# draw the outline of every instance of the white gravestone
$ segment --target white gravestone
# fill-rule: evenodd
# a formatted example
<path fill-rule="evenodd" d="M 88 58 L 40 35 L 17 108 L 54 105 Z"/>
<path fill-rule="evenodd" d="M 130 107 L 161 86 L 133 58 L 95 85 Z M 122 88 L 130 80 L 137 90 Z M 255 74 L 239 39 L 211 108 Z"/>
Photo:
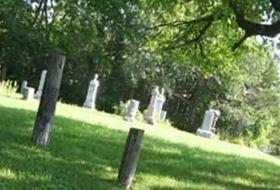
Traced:
<path fill-rule="evenodd" d="M 158 99 L 160 94 L 159 91 L 159 87 L 157 86 L 153 89 L 152 94 L 149 105 L 147 111 L 145 115 L 145 120 L 150 124 L 155 124 L 156 114 L 157 99 Z"/>
<path fill-rule="evenodd" d="M 165 95 L 164 96 L 165 91 L 163 87 L 161 90 L 161 92 L 158 96 L 157 100 L 156 101 L 156 116 L 159 120 L 161 118 L 161 114 L 163 106 L 166 100 Z"/>
<path fill-rule="evenodd" d="M 136 100 L 132 99 L 131 101 L 130 99 L 129 105 L 127 109 L 126 115 L 125 115 L 124 119 L 127 121 L 134 122 L 135 120 L 136 115 L 139 107 L 140 102 Z"/>
<path fill-rule="evenodd" d="M 34 97 L 37 99 L 40 99 L 42 95 L 43 90 L 46 78 L 47 72 L 47 70 L 43 70 L 41 74 L 41 76 L 39 86 Z"/>
<path fill-rule="evenodd" d="M 24 94 L 25 90 L 27 87 L 28 83 L 25 79 L 24 81 L 22 81 L 20 90 L 21 94 L 25 95 Z"/>
<path fill-rule="evenodd" d="M 28 101 L 30 101 L 34 99 L 34 92 L 35 92 L 34 88 L 26 87 L 23 94 L 23 98 Z"/>
<path fill-rule="evenodd" d="M 90 108 L 94 110 L 95 110 L 95 104 L 97 92 L 99 85 L 98 76 L 99 75 L 95 74 L 94 79 L 90 81 L 87 93 L 86 99 L 83 105 L 85 107 Z"/>
<path fill-rule="evenodd" d="M 211 109 L 205 112 L 205 114 L 201 128 L 197 129 L 196 133 L 197 135 L 209 138 L 211 138 L 215 137 L 215 133 L 214 132 L 216 131 L 215 128 L 216 123 L 220 115 L 221 114 L 219 110 L 215 110 Z"/>

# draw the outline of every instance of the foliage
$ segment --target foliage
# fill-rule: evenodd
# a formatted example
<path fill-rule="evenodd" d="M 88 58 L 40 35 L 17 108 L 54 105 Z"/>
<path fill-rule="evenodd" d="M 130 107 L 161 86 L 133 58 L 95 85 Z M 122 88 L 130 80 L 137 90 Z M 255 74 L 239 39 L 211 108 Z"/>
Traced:
<path fill-rule="evenodd" d="M 128 109 L 130 102 L 130 100 L 129 100 L 125 102 L 121 101 L 120 102 L 118 106 L 114 106 L 114 114 L 116 114 L 123 117 L 127 114 Z M 140 122 L 144 122 L 144 114 L 140 113 L 142 112 L 138 110 L 136 114 L 136 118 L 135 116 L 136 121 Z"/>
<path fill-rule="evenodd" d="M 121 101 L 120 102 L 118 106 L 114 106 L 114 114 L 120 115 L 121 116 L 125 116 L 126 113 L 129 105 L 130 103 L 129 99 L 128 101 L 125 102 Z"/>
<path fill-rule="evenodd" d="M 280 132 L 280 128 L 279 126 L 274 128 L 270 131 L 269 137 L 270 135 L 269 141 L 270 139 L 270 146 L 266 148 L 269 149 L 266 151 L 272 153 L 276 155 L 280 155 L 280 138 L 279 140 Z"/>
<path fill-rule="evenodd" d="M 145 118 L 144 120 L 145 117 L 144 114 L 140 111 L 138 110 L 136 114 L 136 120 L 139 122 L 145 122 Z"/>
<path fill-rule="evenodd" d="M 133 189 L 145 190 L 160 189 L 158 190 L 171 189 L 251 189 L 262 188 L 275 189 L 279 188 L 280 160 L 256 150 L 219 141 L 206 139 L 168 127 L 162 127 L 154 128 L 143 123 L 129 124 L 117 116 L 100 112 L 92 112 L 92 110 L 64 104 L 58 104 L 54 130 L 51 143 L 46 149 L 32 146 L 29 140 L 29 134 L 33 124 L 38 102 L 28 102 L 12 98 L 0 97 L 0 137 L 1 141 L 0 146 L 0 189 L 20 189 L 25 188 L 30 189 L 34 188 L 45 189 L 78 189 L 115 190 L 122 188 L 114 186 L 127 134 L 130 127 L 140 127 L 145 129 L 145 136 L 143 140 L 140 158 L 134 182 Z"/>
<path fill-rule="evenodd" d="M 258 54 L 255 50 L 255 53 L 248 53 L 241 55 L 239 59 L 238 74 L 232 75 L 234 77 L 227 81 L 225 98 L 220 98 L 212 102 L 212 105 L 222 110 L 222 120 L 219 127 L 222 138 L 252 146 L 258 147 L 265 150 L 270 146 L 271 131 L 276 127 L 279 120 L 279 107 L 280 103 L 279 84 L 279 75 L 277 69 L 277 65 L 269 58 L 265 52 L 259 51 Z"/>
<path fill-rule="evenodd" d="M 11 81 L 7 80 L 9 81 L 4 81 L 0 82 L 0 94 L 3 95 L 8 95 L 10 96 L 15 95 L 16 91 L 18 90 L 18 86 L 16 82 L 15 81 Z"/>

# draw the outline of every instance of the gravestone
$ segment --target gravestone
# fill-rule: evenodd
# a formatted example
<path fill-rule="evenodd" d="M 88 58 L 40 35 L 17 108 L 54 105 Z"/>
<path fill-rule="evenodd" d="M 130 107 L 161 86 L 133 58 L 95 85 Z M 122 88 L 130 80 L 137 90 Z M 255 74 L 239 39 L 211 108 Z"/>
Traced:
<path fill-rule="evenodd" d="M 23 96 L 25 91 L 25 90 L 27 87 L 28 83 L 25 79 L 23 82 L 22 80 L 20 91 Z"/>
<path fill-rule="evenodd" d="M 156 118 L 161 120 L 161 114 L 163 106 L 166 100 L 164 93 L 165 93 L 165 92 L 164 88 L 162 88 L 160 94 L 159 94 L 157 99 L 156 100 Z"/>
<path fill-rule="evenodd" d="M 216 132 L 215 126 L 218 119 L 220 115 L 221 114 L 219 110 L 216 110 L 210 109 L 206 111 L 205 114 L 201 128 L 197 129 L 196 133 L 197 135 L 209 138 L 211 138 L 215 137 L 215 130 Z"/>
<path fill-rule="evenodd" d="M 34 95 L 35 89 L 34 88 L 26 87 L 23 94 L 23 98 L 28 101 L 30 101 L 34 99 Z"/>
<path fill-rule="evenodd" d="M 139 107 L 140 102 L 136 100 L 132 99 L 133 100 L 130 100 L 127 110 L 126 114 L 124 118 L 127 121 L 134 122 L 135 120 L 136 115 Z"/>
<path fill-rule="evenodd" d="M 145 115 L 145 119 L 147 122 L 147 123 L 151 124 L 155 124 L 156 116 L 156 108 L 158 99 L 160 94 L 159 91 L 159 87 L 157 86 L 153 89 L 152 94 L 149 105 L 148 106 L 147 111 Z"/>
<path fill-rule="evenodd" d="M 37 99 L 40 99 L 42 95 L 43 90 L 46 78 L 47 72 L 47 70 L 43 70 L 41 74 L 40 83 L 39 81 L 39 86 L 34 97 Z"/>
<path fill-rule="evenodd" d="M 165 111 L 161 111 L 160 118 L 161 121 L 165 121 L 166 119 L 167 112 Z"/>
<path fill-rule="evenodd" d="M 95 74 L 94 79 L 93 79 L 90 81 L 87 93 L 86 99 L 83 105 L 85 107 L 90 108 L 94 110 L 95 110 L 95 104 L 97 92 L 99 86 L 98 75 L 99 74 Z"/>

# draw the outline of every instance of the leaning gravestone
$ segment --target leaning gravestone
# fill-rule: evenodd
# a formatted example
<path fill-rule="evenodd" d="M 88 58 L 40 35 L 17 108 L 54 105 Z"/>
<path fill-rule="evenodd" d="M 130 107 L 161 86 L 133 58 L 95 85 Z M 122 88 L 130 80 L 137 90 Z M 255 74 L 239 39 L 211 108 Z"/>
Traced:
<path fill-rule="evenodd" d="M 155 124 L 156 116 L 156 111 L 157 101 L 159 97 L 160 93 L 159 92 L 159 87 L 157 86 L 153 89 L 152 94 L 149 105 L 147 109 L 147 111 L 145 115 L 145 119 L 147 122 L 147 123 L 151 124 Z"/>
<path fill-rule="evenodd" d="M 97 92 L 99 85 L 98 76 L 99 75 L 95 74 L 94 79 L 90 81 L 90 82 L 87 93 L 86 99 L 83 105 L 85 107 L 90 108 L 94 110 L 95 110 L 95 104 Z"/>
<path fill-rule="evenodd" d="M 136 115 L 139 107 L 140 102 L 136 100 L 132 99 L 133 100 L 130 100 L 127 110 L 126 114 L 124 118 L 127 121 L 134 122 L 135 120 Z"/>
<path fill-rule="evenodd" d="M 161 120 L 161 114 L 163 106 L 166 100 L 165 95 L 164 96 L 165 91 L 163 87 L 161 90 L 161 93 L 159 94 L 157 99 L 156 100 L 156 118 Z"/>
<path fill-rule="evenodd" d="M 23 96 L 25 91 L 25 90 L 27 87 L 28 83 L 25 79 L 23 82 L 22 80 L 20 91 Z"/>
<path fill-rule="evenodd" d="M 40 99 L 42 95 L 43 90 L 46 78 L 47 72 L 47 70 L 43 70 L 41 74 L 40 83 L 39 81 L 39 86 L 34 97 L 37 99 Z"/>
<path fill-rule="evenodd" d="M 209 138 L 211 138 L 215 137 L 215 132 L 214 134 L 215 129 L 215 126 L 218 119 L 220 115 L 220 111 L 218 110 L 216 110 L 210 109 L 206 111 L 205 114 L 201 128 L 197 129 L 196 133 L 197 135 Z"/>
<path fill-rule="evenodd" d="M 34 88 L 26 87 L 23 94 L 23 98 L 28 101 L 30 101 L 34 99 L 34 93 L 35 89 Z"/>

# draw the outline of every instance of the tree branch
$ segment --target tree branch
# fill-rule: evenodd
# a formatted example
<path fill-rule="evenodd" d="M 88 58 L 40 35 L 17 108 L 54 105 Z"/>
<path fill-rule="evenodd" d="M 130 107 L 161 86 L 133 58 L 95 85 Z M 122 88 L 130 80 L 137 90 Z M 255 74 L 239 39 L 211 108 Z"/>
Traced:
<path fill-rule="evenodd" d="M 207 19 L 207 21 L 203 28 L 201 29 L 196 37 L 186 42 L 188 43 L 192 43 L 200 40 L 205 33 L 206 33 L 208 29 L 212 24 L 214 20 L 214 18 L 211 14 Z"/>
<path fill-rule="evenodd" d="M 244 10 L 237 4 L 233 3 L 230 3 L 230 7 L 233 11 L 236 17 L 236 21 L 239 27 L 243 29 L 245 31 L 245 35 L 233 46 L 233 49 L 235 49 L 241 45 L 246 39 L 246 38 L 257 35 L 261 35 L 269 37 L 274 37 L 278 34 L 280 33 L 280 21 L 277 21 L 271 24 L 261 24 L 250 21 L 245 18 Z M 270 0 L 270 1 L 272 5 L 275 10 L 280 10 L 280 0 Z"/>
<path fill-rule="evenodd" d="M 232 50 L 234 51 L 242 45 L 244 41 L 249 37 L 245 34 L 242 38 L 233 45 Z"/>
<path fill-rule="evenodd" d="M 272 6 L 276 11 L 280 11 L 280 0 L 270 0 L 270 2 Z"/>
<path fill-rule="evenodd" d="M 41 0 L 37 9 L 35 15 L 33 22 L 31 24 L 32 28 L 34 26 L 41 12 L 42 6 L 44 1 L 42 0 Z"/>
<path fill-rule="evenodd" d="M 192 24 L 194 24 L 207 21 L 212 20 L 213 20 L 213 15 L 209 15 L 209 16 L 202 17 L 197 19 L 186 21 L 183 20 L 179 21 L 175 21 L 161 24 L 151 27 L 145 29 L 146 31 L 149 30 L 153 30 L 166 27 L 175 27 L 184 26 Z"/>
<path fill-rule="evenodd" d="M 186 32 L 184 32 L 184 34 L 178 38 L 172 41 L 176 41 L 176 43 L 177 44 L 168 48 L 177 49 L 182 47 L 186 45 L 187 44 L 191 44 L 196 43 L 196 44 L 200 42 L 202 37 L 204 36 L 207 31 L 213 23 L 214 21 L 214 17 L 213 15 L 209 15 L 209 16 L 197 20 L 199 20 L 205 22 L 203 26 L 202 27 L 193 38 L 186 40 L 183 39 L 187 38 L 188 33 Z M 184 43 L 180 43 L 178 44 L 177 42 L 182 42 L 180 41 L 184 41 Z M 201 47 L 202 46 L 198 46 L 200 50 L 202 50 Z M 192 23 L 195 24 L 197 24 L 197 22 Z"/>

